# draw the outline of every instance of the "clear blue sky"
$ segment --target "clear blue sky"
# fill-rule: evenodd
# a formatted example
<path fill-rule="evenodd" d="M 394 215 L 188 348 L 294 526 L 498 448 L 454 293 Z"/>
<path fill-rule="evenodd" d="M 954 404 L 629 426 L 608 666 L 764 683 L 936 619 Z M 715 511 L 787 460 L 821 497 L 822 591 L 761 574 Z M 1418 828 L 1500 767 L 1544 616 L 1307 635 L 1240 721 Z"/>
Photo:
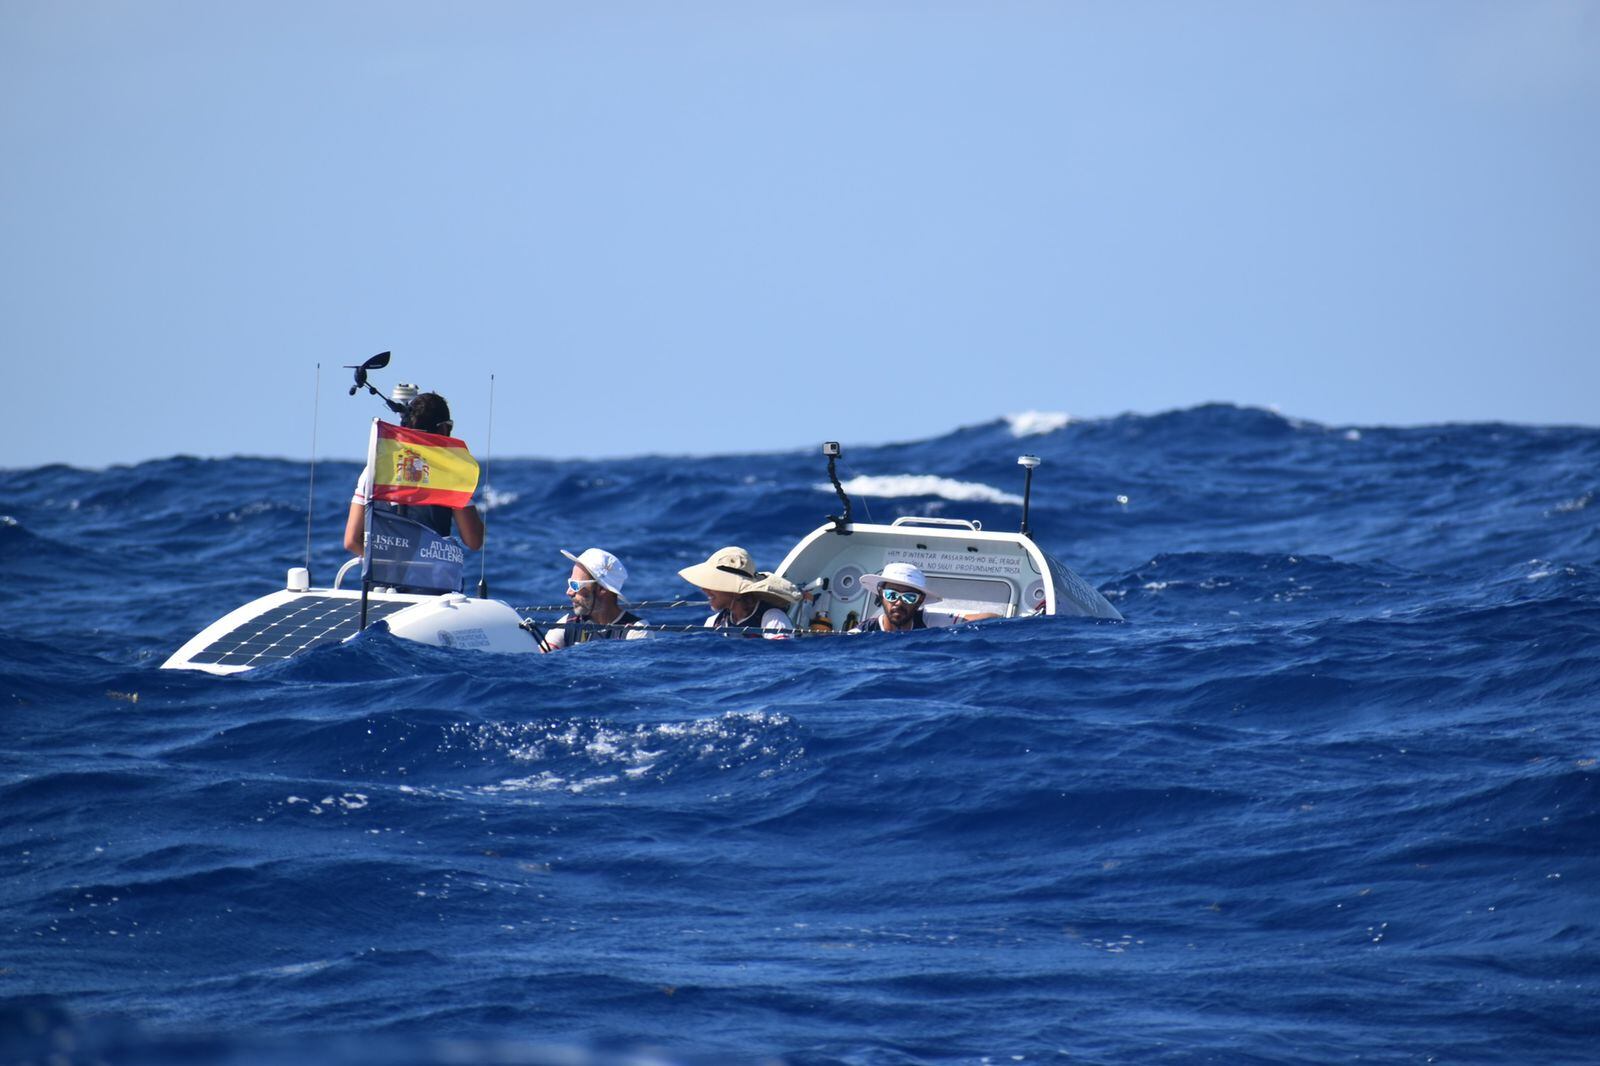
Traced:
<path fill-rule="evenodd" d="M 490 372 L 497 376 L 494 454 L 554 457 L 757 449 L 917 438 L 1029 408 L 1096 416 L 1229 400 L 1339 425 L 1488 419 L 1595 424 L 1600 385 L 1600 3 L 1569 0 L 1281 3 L 442 3 L 0 0 L 0 356 L 12 408 L 22 415 L 0 467 L 64 461 L 91 466 L 181 453 L 306 455 L 316 363 L 323 363 L 319 454 L 355 458 L 376 404 L 346 398 L 343 364 L 392 348 L 399 378 L 438 388 L 454 402 L 461 435 L 481 443 Z"/>

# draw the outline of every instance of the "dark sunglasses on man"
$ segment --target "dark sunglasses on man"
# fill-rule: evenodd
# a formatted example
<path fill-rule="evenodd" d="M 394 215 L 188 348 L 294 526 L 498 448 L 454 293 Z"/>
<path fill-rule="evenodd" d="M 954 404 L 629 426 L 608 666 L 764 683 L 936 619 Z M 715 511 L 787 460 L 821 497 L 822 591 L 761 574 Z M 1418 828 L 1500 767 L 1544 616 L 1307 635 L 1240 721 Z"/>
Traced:
<path fill-rule="evenodd" d="M 908 606 L 915 607 L 922 601 L 924 594 L 917 591 L 902 591 L 889 588 L 881 588 L 880 594 L 883 601 L 887 604 L 894 604 L 904 601 Z"/>

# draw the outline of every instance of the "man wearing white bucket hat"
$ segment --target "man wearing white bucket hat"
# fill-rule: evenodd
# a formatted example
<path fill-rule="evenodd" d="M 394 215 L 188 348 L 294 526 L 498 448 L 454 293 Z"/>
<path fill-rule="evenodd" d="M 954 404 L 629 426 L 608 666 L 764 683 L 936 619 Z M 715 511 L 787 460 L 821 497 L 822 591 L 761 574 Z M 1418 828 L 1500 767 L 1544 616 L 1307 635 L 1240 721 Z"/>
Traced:
<path fill-rule="evenodd" d="M 925 575 L 918 567 L 905 563 L 887 563 L 880 574 L 863 575 L 859 583 L 881 604 L 881 613 L 865 621 L 851 632 L 901 632 L 929 628 L 923 612 L 928 604 L 940 601 L 939 597 L 929 591 Z"/>
<path fill-rule="evenodd" d="M 861 586 L 873 595 L 882 611 L 849 631 L 853 633 L 874 632 L 904 632 L 960 622 L 973 621 L 998 617 L 991 613 L 964 615 L 937 611 L 931 624 L 923 610 L 930 604 L 940 602 L 940 597 L 929 590 L 926 576 L 918 567 L 905 563 L 893 562 L 885 565 L 881 573 L 865 575 L 860 579 Z"/>
<path fill-rule="evenodd" d="M 598 639 L 638 639 L 648 636 L 643 620 L 621 606 L 620 593 L 627 576 L 627 569 L 616 556 L 599 548 L 589 548 L 577 556 L 563 549 L 560 553 L 574 563 L 567 584 L 567 594 L 573 608 L 546 633 L 546 643 L 550 651 Z"/>
<path fill-rule="evenodd" d="M 785 610 L 800 599 L 800 590 L 783 578 L 756 570 L 748 552 L 736 545 L 716 551 L 706 562 L 681 569 L 679 575 L 705 593 L 713 613 L 704 624 L 708 628 L 739 628 L 762 631 L 761 635 L 779 636 L 794 630 Z"/>

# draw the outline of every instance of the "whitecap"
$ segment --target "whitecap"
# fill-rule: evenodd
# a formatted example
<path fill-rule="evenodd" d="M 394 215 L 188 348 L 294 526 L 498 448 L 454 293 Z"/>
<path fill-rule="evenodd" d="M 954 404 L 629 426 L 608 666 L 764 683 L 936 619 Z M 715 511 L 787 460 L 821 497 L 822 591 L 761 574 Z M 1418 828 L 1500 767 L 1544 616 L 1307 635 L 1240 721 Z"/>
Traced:
<path fill-rule="evenodd" d="M 959 502 L 981 502 L 1019 505 L 1023 502 L 1020 496 L 1004 492 L 988 485 L 929 475 L 902 474 L 883 476 L 857 476 L 841 483 L 846 492 L 856 495 L 880 498 L 931 496 Z M 817 490 L 832 493 L 832 486 L 826 484 L 814 485 Z"/>
<path fill-rule="evenodd" d="M 493 510 L 513 503 L 519 498 L 519 494 L 515 492 L 497 490 L 491 487 L 485 486 L 480 505 L 484 511 Z"/>
<path fill-rule="evenodd" d="M 1071 423 L 1071 417 L 1067 413 L 1030 410 L 1003 416 L 1015 438 L 1052 433 Z"/>

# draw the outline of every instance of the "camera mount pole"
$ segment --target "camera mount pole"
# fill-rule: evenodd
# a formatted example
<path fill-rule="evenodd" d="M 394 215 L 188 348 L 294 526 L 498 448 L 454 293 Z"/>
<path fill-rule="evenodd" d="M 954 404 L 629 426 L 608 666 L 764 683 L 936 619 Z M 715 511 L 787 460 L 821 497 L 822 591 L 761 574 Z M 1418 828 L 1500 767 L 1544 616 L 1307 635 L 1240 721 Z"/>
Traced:
<path fill-rule="evenodd" d="M 824 442 L 823 451 L 828 460 L 828 473 L 831 483 L 841 502 L 843 511 L 842 515 L 828 515 L 828 519 L 833 525 L 833 532 L 842 535 L 849 535 L 851 531 L 847 527 L 850 521 L 851 511 L 851 502 L 844 490 L 837 475 L 836 463 L 842 454 L 839 442 Z"/>

